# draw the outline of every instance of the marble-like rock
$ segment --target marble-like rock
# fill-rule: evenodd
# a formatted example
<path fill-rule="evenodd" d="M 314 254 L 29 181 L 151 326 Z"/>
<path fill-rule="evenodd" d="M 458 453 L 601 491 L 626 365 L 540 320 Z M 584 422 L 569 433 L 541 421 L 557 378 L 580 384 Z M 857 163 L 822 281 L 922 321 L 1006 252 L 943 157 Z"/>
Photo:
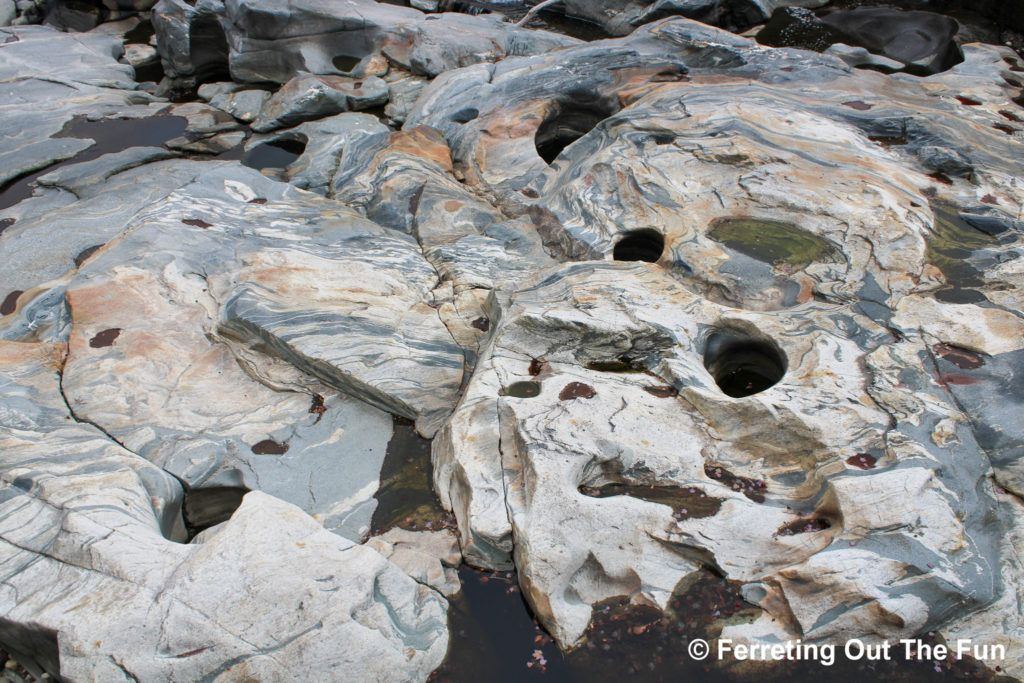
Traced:
<path fill-rule="evenodd" d="M 342 112 L 368 109 L 385 103 L 388 98 L 388 86 L 383 80 L 375 76 L 364 78 L 341 76 L 299 74 L 285 84 L 266 101 L 252 127 L 254 131 L 263 133 L 279 128 L 289 128 L 303 122 L 335 115 Z"/>
<path fill-rule="evenodd" d="M 872 301 L 894 306 L 903 295 L 941 284 L 927 257 L 936 201 L 976 205 L 980 196 L 1005 197 L 1009 210 L 990 205 L 1006 221 L 1022 194 L 1015 184 L 1012 157 L 992 153 L 1002 145 L 1019 148 L 1021 135 L 998 121 L 1013 95 L 999 48 L 967 46 L 965 62 L 930 82 L 851 69 L 839 59 L 786 49 L 767 50 L 745 39 L 680 18 L 640 28 L 627 38 L 453 71 L 436 78 L 425 90 L 404 127 L 430 126 L 444 133 L 455 166 L 473 190 L 493 197 L 509 217 L 532 220 L 548 247 L 568 258 L 613 258 L 620 243 L 637 258 L 659 262 L 708 298 L 745 308 L 768 310 L 792 306 L 818 296 L 833 301 Z M 973 185 L 951 185 L 933 177 L 936 146 L 949 150 L 948 157 L 972 168 Z M 981 106 L 962 105 L 966 92 Z"/>
<path fill-rule="evenodd" d="M 7 297 L 11 291 L 26 291 L 56 278 L 75 268 L 91 253 L 123 232 L 134 215 L 154 202 L 166 197 L 175 189 L 190 182 L 203 172 L 213 170 L 214 166 L 202 166 L 200 162 L 166 158 L 170 155 L 165 149 L 140 147 L 101 157 L 93 161 L 70 165 L 39 177 L 39 184 L 68 196 L 75 201 L 29 215 L 19 215 L 13 225 L 0 234 L 0 248 L 6 257 L 0 263 L 0 293 Z M 226 162 L 213 162 L 219 166 Z"/>
<path fill-rule="evenodd" d="M 286 82 L 301 72 L 324 75 L 349 73 L 363 78 L 362 66 L 383 57 L 407 71 L 429 77 L 466 64 L 496 60 L 512 55 L 534 54 L 580 42 L 564 35 L 515 27 L 495 15 L 472 16 L 454 13 L 427 16 L 417 9 L 364 0 L 348 0 L 342 4 L 325 0 L 301 0 L 282 5 L 274 0 L 250 0 L 244 3 L 200 0 L 193 5 L 181 0 L 161 0 L 154 8 L 153 19 L 166 72 L 171 77 L 182 79 L 228 68 L 236 82 Z"/>
<path fill-rule="evenodd" d="M 435 443 L 435 478 L 440 494 L 458 513 L 467 561 L 495 566 L 511 550 L 527 599 L 542 622 L 563 646 L 575 645 L 589 622 L 592 604 L 623 594 L 638 603 L 664 607 L 679 580 L 703 565 L 745 584 L 745 595 L 802 638 L 907 637 L 986 605 L 999 591 L 997 529 L 989 524 L 988 462 L 968 423 L 933 372 L 921 341 L 894 341 L 889 331 L 854 311 L 815 303 L 767 314 L 721 307 L 688 291 L 663 270 L 645 265 L 582 263 L 560 268 L 512 298 L 455 414 Z"/>
<path fill-rule="evenodd" d="M 331 183 L 347 150 L 351 156 L 357 142 L 366 137 L 388 132 L 388 128 L 374 115 L 362 113 L 344 113 L 338 115 L 303 123 L 288 129 L 281 129 L 265 134 L 253 135 L 246 144 L 246 151 L 251 150 L 263 144 L 270 144 L 283 142 L 302 145 L 304 151 L 284 169 L 289 183 L 297 187 L 324 195 L 328 194 Z"/>
<path fill-rule="evenodd" d="M 81 327 L 83 361 L 97 362 L 95 381 L 117 381 L 102 370 L 101 357 L 124 358 L 114 349 L 95 350 L 85 342 L 106 325 L 148 337 L 149 316 L 139 315 L 136 306 L 166 305 L 200 326 L 182 332 L 205 349 L 205 334 L 218 330 L 236 339 L 261 346 L 323 382 L 378 407 L 417 421 L 419 432 L 430 436 L 453 406 L 461 380 L 463 356 L 430 304 L 437 276 L 411 238 L 375 225 L 339 204 L 267 179 L 254 171 L 236 166 L 216 169 L 138 215 L 123 237 L 89 262 L 69 289 L 72 302 L 78 291 L 85 301 L 95 302 L 98 319 L 91 334 Z M 124 287 L 125 310 L 104 303 L 105 292 L 117 283 Z M 137 278 L 165 291 L 159 298 L 138 294 L 131 283 Z M 174 446 L 176 440 L 143 431 L 141 437 Z M 288 420 L 276 424 L 274 436 L 288 437 Z M 84 401 L 98 398 L 85 384 L 81 386 Z M 251 434 L 246 446 L 273 436 Z M 151 384 L 141 380 L 137 386 L 143 391 Z M 192 416 L 187 412 L 179 416 L 185 424 Z M 321 424 L 322 439 L 332 439 Z M 145 344 L 135 350 L 145 356 Z"/>
<path fill-rule="evenodd" d="M 447 649 L 446 601 L 434 590 L 414 581 L 380 554 L 327 531 L 299 509 L 261 493 L 249 493 L 229 521 L 201 544 L 184 544 L 180 515 L 182 490 L 175 478 L 113 442 L 95 427 L 72 420 L 59 389 L 65 344 L 0 343 L 0 442 L 3 464 L 0 531 L 4 589 L 0 594 L 4 649 L 36 675 L 46 672 L 63 680 L 199 680 L 205 677 L 270 680 L 423 680 L 439 665 Z"/>
<path fill-rule="evenodd" d="M 743 584 L 743 596 L 766 614 L 745 636 L 755 641 L 897 638 L 957 624 L 978 612 L 967 634 L 977 639 L 993 627 L 1020 579 L 997 569 L 1010 547 L 1000 539 L 1016 522 L 996 497 L 1020 487 L 1019 393 L 1021 250 L 1019 166 L 1021 131 L 1005 129 L 1019 93 L 1007 68 L 1017 60 L 996 46 L 965 45 L 963 63 L 928 79 L 855 70 L 835 56 L 766 47 L 694 22 L 676 19 L 640 28 L 627 38 L 447 72 L 428 85 L 402 130 L 416 146 L 368 138 L 379 158 L 420 174 L 430 164 L 399 148 L 445 149 L 425 142 L 424 126 L 439 130 L 448 144 L 454 173 L 510 221 L 529 219 L 558 258 L 583 261 L 492 285 L 490 330 L 459 406 L 434 440 L 435 484 L 442 502 L 457 514 L 464 557 L 478 567 L 517 568 L 531 608 L 564 648 L 578 644 L 595 604 L 615 595 L 662 608 L 681 580 L 702 566 Z M 441 183 L 391 182 L 392 205 L 342 162 L 335 194 L 396 225 L 455 244 L 444 230 L 486 233 L 496 226 L 421 215 L 424 198 Z M 1016 605 L 1001 616 L 1010 626 L 1023 618 Z M 632 266 L 605 261 L 651 261 Z"/>

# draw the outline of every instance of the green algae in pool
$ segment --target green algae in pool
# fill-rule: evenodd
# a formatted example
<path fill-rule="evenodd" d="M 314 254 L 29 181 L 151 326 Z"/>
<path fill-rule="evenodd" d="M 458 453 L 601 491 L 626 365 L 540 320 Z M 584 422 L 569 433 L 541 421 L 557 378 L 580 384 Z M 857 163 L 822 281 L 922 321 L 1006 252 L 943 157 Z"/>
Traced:
<path fill-rule="evenodd" d="M 713 225 L 707 236 L 724 245 L 756 260 L 779 266 L 784 265 L 794 270 L 800 270 L 813 263 L 830 262 L 839 262 L 843 259 L 840 251 L 830 242 L 789 224 L 775 221 L 749 218 L 722 219 Z"/>
<path fill-rule="evenodd" d="M 532 398 L 538 396 L 541 392 L 542 386 L 540 382 L 532 381 L 520 381 L 512 384 L 500 390 L 499 395 L 517 398 Z"/>
<path fill-rule="evenodd" d="M 431 460 L 431 441 L 422 437 L 416 432 L 412 422 L 404 418 L 394 417 L 393 435 L 388 445 L 380 477 L 380 485 L 375 497 L 378 503 L 371 520 L 371 535 L 376 535 L 395 527 L 411 530 L 435 530 L 455 527 L 454 517 L 443 509 L 433 490 L 433 476 Z"/>
<path fill-rule="evenodd" d="M 926 240 L 926 261 L 940 269 L 946 279 L 947 285 L 935 293 L 937 299 L 951 303 L 975 303 L 988 300 L 977 288 L 984 284 L 981 274 L 968 260 L 974 251 L 998 245 L 998 239 L 973 227 L 959 216 L 959 212 L 950 206 L 932 202 L 931 207 L 934 217 L 933 230 Z"/>

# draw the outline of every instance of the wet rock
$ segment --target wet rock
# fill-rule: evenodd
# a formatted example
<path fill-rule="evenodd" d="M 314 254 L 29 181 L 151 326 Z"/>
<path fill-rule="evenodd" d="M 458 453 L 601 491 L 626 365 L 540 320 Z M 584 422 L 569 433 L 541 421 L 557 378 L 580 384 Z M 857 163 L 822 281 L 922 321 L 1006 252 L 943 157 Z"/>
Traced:
<path fill-rule="evenodd" d="M 279 128 L 291 127 L 306 121 L 322 118 L 343 112 L 360 110 L 383 104 L 388 100 L 388 85 L 378 77 L 369 77 L 360 79 L 344 76 L 318 76 L 307 74 L 300 74 L 289 81 L 266 102 L 252 127 L 257 132 L 266 132 Z"/>
<path fill-rule="evenodd" d="M 799 47 L 821 52 L 837 43 L 861 47 L 883 58 L 874 60 L 859 56 L 847 49 L 842 52 L 844 60 L 857 66 L 889 71 L 902 69 L 920 76 L 941 72 L 962 61 L 962 52 L 953 39 L 960 27 L 956 20 L 936 13 L 882 8 L 833 9 L 817 15 L 806 9 L 786 7 L 775 11 L 767 25 L 757 35 L 757 40 L 763 44 L 779 47 Z M 887 59 L 899 64 L 894 70 Z"/>
<path fill-rule="evenodd" d="M 72 118 L 86 114 L 102 115 L 122 110 L 130 105 L 150 101 L 150 96 L 135 90 L 132 67 L 117 62 L 122 50 L 120 41 L 113 37 L 96 34 L 63 33 L 54 29 L 37 26 L 20 26 L 0 29 L 0 77 L 5 83 L 4 105 L 0 107 L 0 130 L 4 131 L 0 145 L 0 183 L 4 183 L 57 161 L 67 159 L 92 146 L 92 141 L 71 137 L 54 137 Z M 25 110 L 32 110 L 33 126 L 24 125 Z M 54 53 L 62 54 L 63 60 L 53 60 Z"/>
<path fill-rule="evenodd" d="M 95 427 L 71 420 L 60 394 L 60 373 L 64 344 L 0 344 L 0 382 L 3 386 L 4 501 L 0 508 L 5 584 L 11 588 L 0 603 L 5 622 L 5 648 L 33 673 L 69 679 L 119 678 L 195 680 L 212 674 L 317 680 L 332 676 L 423 680 L 440 663 L 447 648 L 446 602 L 434 591 L 415 582 L 376 552 L 330 533 L 297 508 L 260 493 L 248 494 L 230 520 L 201 544 L 185 545 L 180 519 L 181 487 L 174 478 L 113 442 Z M 114 608 L 120 618 L 108 618 Z"/>
<path fill-rule="evenodd" d="M 410 531 L 394 528 L 381 535 L 370 538 L 365 545 L 375 550 L 416 580 L 435 589 L 447 597 L 451 597 L 460 591 L 461 585 L 456 569 L 461 562 L 461 555 L 456 535 L 450 531 Z"/>
<path fill-rule="evenodd" d="M 958 23 L 952 18 L 930 12 L 902 11 L 885 8 L 858 8 L 849 10 L 839 10 L 824 13 L 820 20 L 847 38 L 844 42 L 861 46 L 905 64 L 908 71 L 920 75 L 939 73 L 962 61 L 962 53 L 953 39 L 958 29 Z"/>

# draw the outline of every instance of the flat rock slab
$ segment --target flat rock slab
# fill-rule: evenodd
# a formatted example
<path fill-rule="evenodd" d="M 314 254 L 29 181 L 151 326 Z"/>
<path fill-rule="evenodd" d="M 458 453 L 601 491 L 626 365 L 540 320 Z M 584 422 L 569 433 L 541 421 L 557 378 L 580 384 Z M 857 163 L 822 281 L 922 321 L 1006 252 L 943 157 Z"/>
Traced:
<path fill-rule="evenodd" d="M 414 581 L 375 551 L 333 534 L 295 507 L 259 492 L 249 494 L 229 521 L 201 544 L 183 545 L 180 521 L 181 487 L 173 477 L 114 443 L 96 428 L 73 421 L 60 395 L 60 376 L 66 345 L 0 343 L 0 382 L 3 386 L 0 437 L 4 472 L 0 508 L 0 558 L 5 589 L 0 596 L 5 648 L 34 673 L 76 680 L 199 680 L 205 677 L 324 680 L 340 676 L 352 680 L 423 680 L 439 665 L 447 648 L 446 601 L 431 589 Z"/>
<path fill-rule="evenodd" d="M 430 432 L 450 410 L 462 375 L 462 354 L 433 310 L 424 301 L 437 277 L 409 239 L 376 226 L 332 202 L 307 195 L 282 202 L 282 196 L 296 191 L 235 166 L 207 174 L 190 186 L 149 207 L 123 237 L 90 260 L 67 289 L 72 325 L 69 359 L 62 383 L 75 416 L 97 425 L 133 451 L 169 470 L 193 488 L 240 487 L 267 492 L 299 505 L 331 528 L 357 539 L 367 532 L 392 421 L 379 407 L 419 420 L 422 431 Z M 318 378 L 319 382 L 287 366 L 285 379 L 275 376 L 277 356 Z M 220 333 L 228 333 L 243 354 L 244 369 L 228 346 L 215 340 Z M 384 268 L 394 269 L 391 279 L 380 277 Z"/>
<path fill-rule="evenodd" d="M 0 110 L 0 184 L 63 159 L 68 159 L 92 145 L 91 141 L 75 138 L 53 138 L 75 115 L 111 113 L 131 105 L 151 101 L 152 97 L 136 89 L 132 67 L 116 61 L 123 51 L 120 39 L 98 34 L 64 33 L 51 28 L 38 26 L 20 26 L 0 29 L 0 79 L 3 83 L 3 99 Z M 25 126 L 25 111 L 31 111 L 33 125 Z M 54 54 L 63 55 L 61 60 L 52 59 Z"/>

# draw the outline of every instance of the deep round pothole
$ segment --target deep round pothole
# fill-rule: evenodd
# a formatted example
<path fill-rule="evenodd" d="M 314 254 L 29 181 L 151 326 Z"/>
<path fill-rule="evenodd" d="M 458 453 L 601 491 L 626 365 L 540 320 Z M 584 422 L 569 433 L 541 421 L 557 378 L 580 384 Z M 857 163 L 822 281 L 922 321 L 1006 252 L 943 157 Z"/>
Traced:
<path fill-rule="evenodd" d="M 704 365 L 722 391 L 727 395 L 734 398 L 741 398 L 759 393 L 778 383 L 785 374 L 787 366 L 786 359 L 782 352 L 770 342 L 740 336 L 730 333 L 716 333 L 708 338 L 704 358 Z"/>
<path fill-rule="evenodd" d="M 617 261 L 640 261 L 653 263 L 659 260 L 665 248 L 665 237 L 658 231 L 650 228 L 635 230 L 625 233 L 615 246 L 613 252 L 613 258 Z"/>
<path fill-rule="evenodd" d="M 538 128 L 535 138 L 535 146 L 538 154 L 550 166 L 565 148 L 585 135 L 597 126 L 601 121 L 615 113 L 615 110 L 600 102 L 589 104 L 559 104 Z"/>

